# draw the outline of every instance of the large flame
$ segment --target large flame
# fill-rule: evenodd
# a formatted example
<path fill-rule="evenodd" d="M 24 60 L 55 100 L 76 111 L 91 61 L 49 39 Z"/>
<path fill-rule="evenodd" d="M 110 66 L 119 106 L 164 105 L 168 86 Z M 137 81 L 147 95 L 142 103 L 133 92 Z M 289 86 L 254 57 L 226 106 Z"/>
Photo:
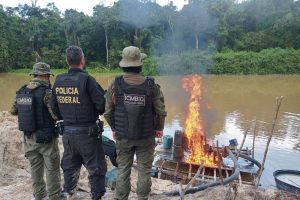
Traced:
<path fill-rule="evenodd" d="M 205 166 L 212 167 L 216 166 L 215 156 L 205 151 L 204 147 L 205 145 L 205 137 L 204 133 L 203 120 L 201 114 L 201 106 L 206 106 L 201 104 L 202 94 L 203 89 L 202 86 L 202 78 L 198 75 L 190 75 L 182 78 L 182 86 L 186 91 L 191 93 L 190 100 L 188 108 L 188 113 L 185 125 L 186 125 L 185 129 L 185 133 L 188 140 L 188 147 L 190 152 L 186 160 L 187 163 L 195 164 L 199 165 L 203 160 L 205 165 Z"/>

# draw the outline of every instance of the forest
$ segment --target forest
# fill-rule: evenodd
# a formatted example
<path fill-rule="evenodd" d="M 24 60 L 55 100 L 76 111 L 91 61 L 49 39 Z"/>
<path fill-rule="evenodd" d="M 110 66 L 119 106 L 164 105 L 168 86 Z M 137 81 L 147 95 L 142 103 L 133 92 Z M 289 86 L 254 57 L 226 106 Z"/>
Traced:
<path fill-rule="evenodd" d="M 93 8 L 93 14 L 90 16 L 72 9 L 67 9 L 63 14 L 52 2 L 44 8 L 37 6 L 33 3 L 29 5 L 25 4 L 14 7 L 5 7 L 0 4 L 0 72 L 12 71 L 18 69 L 31 68 L 34 62 L 43 61 L 58 69 L 66 68 L 65 55 L 65 49 L 70 45 L 77 45 L 83 48 L 88 67 L 103 72 L 117 71 L 122 50 L 126 46 L 133 45 L 141 48 L 149 57 L 145 60 L 144 74 L 151 75 L 185 74 L 194 73 L 227 74 L 300 74 L 300 0 L 247 0 L 243 1 L 229 0 L 188 0 L 186 5 L 179 11 L 171 0 L 168 5 L 162 6 L 157 4 L 155 0 L 120 0 L 110 7 L 99 4 Z"/>

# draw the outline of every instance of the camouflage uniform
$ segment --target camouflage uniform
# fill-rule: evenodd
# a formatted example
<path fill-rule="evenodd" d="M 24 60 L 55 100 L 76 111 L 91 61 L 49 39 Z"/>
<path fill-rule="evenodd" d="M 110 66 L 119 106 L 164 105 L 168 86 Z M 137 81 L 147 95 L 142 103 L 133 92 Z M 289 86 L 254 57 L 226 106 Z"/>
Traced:
<path fill-rule="evenodd" d="M 31 171 L 33 186 L 33 193 L 36 200 L 40 200 L 47 196 L 47 193 L 50 200 L 55 200 L 59 199 L 61 189 L 60 184 L 60 158 L 57 137 L 53 138 L 51 142 L 46 144 L 36 143 L 36 134 L 43 131 L 42 129 L 38 129 L 29 136 L 24 136 L 24 143 L 25 157 L 29 160 L 31 167 Z M 57 121 L 57 117 L 53 113 L 50 105 L 50 101 L 52 94 L 52 89 L 46 89 L 43 100 L 44 104 L 47 108 L 53 119 Z M 26 87 L 30 89 L 34 89 L 42 85 L 49 87 L 50 85 L 49 81 L 41 80 L 38 78 L 33 78 Z M 44 64 L 36 63 L 32 74 L 37 75 L 45 74 L 47 72 L 47 68 L 43 70 Z M 10 112 L 14 115 L 18 115 L 17 101 L 15 100 L 12 107 Z M 46 184 L 44 180 L 44 168 L 46 172 Z M 47 192 L 46 191 L 46 186 L 47 184 Z"/>
<path fill-rule="evenodd" d="M 136 140 L 132 140 L 123 138 L 117 138 L 116 143 L 117 154 L 118 174 L 116 189 L 115 199 L 122 200 L 128 199 L 131 187 L 130 180 L 131 168 L 133 163 L 134 155 L 136 153 L 138 174 L 137 190 L 138 200 L 147 200 L 151 190 L 151 178 L 150 174 L 154 157 L 155 139 L 155 135 L 149 137 L 141 139 Z M 166 114 L 164 102 L 164 97 L 159 85 L 155 83 L 154 91 L 153 100 L 153 105 L 157 119 L 155 119 L 156 123 L 155 130 L 159 131 L 163 131 Z M 104 116 L 106 120 L 111 127 L 113 132 L 115 132 L 112 120 L 111 122 L 113 112 L 115 105 L 115 80 L 110 85 L 107 91 L 106 96 L 106 106 Z M 136 73 L 125 73 L 123 76 L 124 81 L 128 84 L 133 85 L 139 85 L 145 82 L 146 77 Z M 130 66 L 139 66 L 139 61 L 136 61 L 137 64 L 134 63 Z M 120 63 L 120 66 L 125 65 L 126 68 L 126 61 L 124 65 L 123 59 Z M 134 50 L 138 48 L 129 47 L 129 50 Z M 140 57 L 145 56 L 145 54 Z"/>

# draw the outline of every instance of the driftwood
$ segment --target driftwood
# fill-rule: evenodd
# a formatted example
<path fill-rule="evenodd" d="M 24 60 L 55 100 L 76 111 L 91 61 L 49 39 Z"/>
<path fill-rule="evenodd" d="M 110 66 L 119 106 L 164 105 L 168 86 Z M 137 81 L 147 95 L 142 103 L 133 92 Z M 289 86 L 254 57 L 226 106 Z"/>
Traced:
<path fill-rule="evenodd" d="M 3 149 L 2 161 L 2 165 L 1 168 L 3 168 L 5 160 L 7 149 L 7 145 L 6 143 Z"/>
<path fill-rule="evenodd" d="M 261 176 L 264 169 L 264 165 L 266 160 L 267 155 L 270 143 L 275 129 L 275 127 L 277 120 L 279 111 L 283 97 L 281 96 L 279 99 L 277 96 L 276 101 L 276 105 L 277 105 L 276 109 L 275 118 L 274 116 L 271 132 L 267 142 L 266 148 L 265 150 L 263 159 L 261 167 L 259 170 L 257 177 L 256 185 L 256 189 L 258 187 Z"/>
<path fill-rule="evenodd" d="M 219 143 L 217 140 L 217 150 L 218 164 L 219 177 L 221 182 L 221 185 L 224 185 L 222 172 L 221 167 L 221 161 L 222 157 L 220 155 L 219 147 Z"/>
<path fill-rule="evenodd" d="M 229 184 L 229 187 L 226 193 L 225 198 L 224 200 L 235 200 L 238 193 L 238 185 L 236 183 L 233 183 Z"/>
<path fill-rule="evenodd" d="M 268 139 L 266 147 L 264 154 L 264 155 L 261 167 L 258 172 L 257 177 L 255 184 L 255 189 L 254 200 L 256 199 L 256 193 L 257 195 L 256 189 L 258 188 L 261 176 L 262 176 L 262 172 L 263 172 L 266 159 L 270 143 L 274 132 L 278 116 L 279 110 L 280 109 L 283 97 L 283 96 L 276 98 L 276 110 L 275 115 L 273 121 L 272 127 L 269 138 Z"/>
<path fill-rule="evenodd" d="M 184 196 L 183 189 L 181 181 L 179 185 L 179 186 L 180 200 L 184 200 Z"/>
<path fill-rule="evenodd" d="M 253 137 L 252 152 L 252 157 L 254 160 L 254 154 L 255 150 L 254 152 L 255 146 L 256 133 L 257 129 L 257 121 L 255 118 L 254 128 L 253 133 Z"/>
<path fill-rule="evenodd" d="M 243 147 L 245 140 L 249 130 L 249 127 L 245 130 L 243 139 L 240 147 L 238 151 L 236 156 L 237 158 L 237 160 L 239 156 Z"/>
<path fill-rule="evenodd" d="M 202 161 L 201 164 L 198 169 L 196 173 L 192 179 L 190 181 L 185 188 L 185 189 L 182 188 L 182 184 L 181 182 L 179 186 L 180 200 L 184 200 L 184 196 L 186 192 L 198 177 L 199 176 L 201 171 L 204 166 L 204 161 Z"/>
<path fill-rule="evenodd" d="M 158 170 L 158 178 L 161 178 L 161 172 L 163 168 L 163 166 L 166 161 L 165 158 Z"/>

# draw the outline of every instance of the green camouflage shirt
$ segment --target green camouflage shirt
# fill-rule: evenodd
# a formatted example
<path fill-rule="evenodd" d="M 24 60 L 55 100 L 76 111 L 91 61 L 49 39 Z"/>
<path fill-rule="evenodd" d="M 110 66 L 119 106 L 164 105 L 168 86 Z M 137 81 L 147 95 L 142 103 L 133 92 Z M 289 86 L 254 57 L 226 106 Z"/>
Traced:
<path fill-rule="evenodd" d="M 159 119 L 154 120 L 158 122 L 158 123 L 155 128 L 158 131 L 162 131 L 164 127 L 165 119 L 167 113 L 165 110 L 164 97 L 159 85 L 157 84 L 156 83 L 154 93 L 153 104 L 157 118 Z M 114 107 L 114 87 L 115 83 L 114 79 L 108 88 L 106 95 L 106 104 L 104 116 L 106 120 L 112 129 L 113 132 L 114 130 L 112 126 L 111 119 L 112 110 Z M 137 85 L 141 84 L 145 81 L 145 77 L 139 74 L 125 73 L 123 77 L 126 83 L 131 84 L 137 84 Z"/>
<path fill-rule="evenodd" d="M 45 92 L 44 96 L 43 101 L 49 112 L 54 120 L 57 121 L 58 119 L 58 118 L 53 112 L 51 106 L 51 99 L 53 94 L 51 89 L 46 89 Z M 37 79 L 39 78 L 33 78 L 29 83 L 27 86 L 27 88 L 32 89 L 34 89 L 40 86 L 40 85 L 44 85 L 48 87 L 50 86 L 50 83 L 48 81 Z M 18 113 L 16 98 L 15 98 L 12 106 L 10 112 L 12 115 L 17 115 Z"/>

